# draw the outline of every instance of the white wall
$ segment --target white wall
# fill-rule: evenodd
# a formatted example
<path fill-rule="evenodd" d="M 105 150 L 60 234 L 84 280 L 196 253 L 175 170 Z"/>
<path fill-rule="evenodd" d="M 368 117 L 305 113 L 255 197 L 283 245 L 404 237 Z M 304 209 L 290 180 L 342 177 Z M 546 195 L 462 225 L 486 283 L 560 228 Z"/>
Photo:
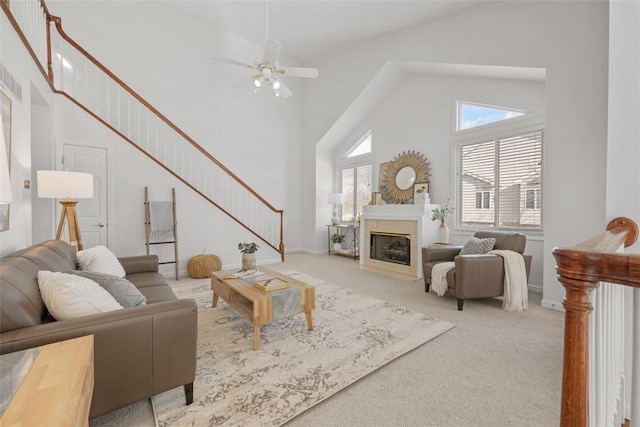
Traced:
<path fill-rule="evenodd" d="M 543 213 L 545 230 L 543 284 L 545 305 L 560 304 L 565 292 L 557 281 L 551 251 L 554 246 L 569 246 L 601 230 L 605 215 L 608 6 L 606 2 L 524 2 L 490 2 L 411 29 L 346 47 L 327 57 L 319 58 L 312 64 L 321 70 L 321 79 L 306 84 L 303 106 L 303 160 L 313 156 L 315 145 L 380 68 L 389 60 L 530 67 L 546 69 L 546 111 L 547 133 Z M 317 247 L 322 244 L 311 223 L 316 211 L 313 195 L 305 195 L 303 215 L 304 246 Z M 313 166 L 310 176 L 323 174 Z"/>
<path fill-rule="evenodd" d="M 300 115 L 301 87 L 296 79 L 287 82 L 294 94 L 290 99 L 277 99 L 266 93 L 257 96 L 246 90 L 232 88 L 240 81 L 249 81 L 252 72 L 211 60 L 214 54 L 249 62 L 262 53 L 263 48 L 230 34 L 213 30 L 153 2 L 114 2 L 106 1 L 78 2 L 52 1 L 49 5 L 51 13 L 61 17 L 64 30 L 88 51 L 273 205 L 284 210 L 285 249 L 290 250 L 300 249 L 300 202 L 301 184 L 300 145 L 301 121 Z M 170 187 L 177 186 L 180 254 L 183 270 L 189 258 L 203 250 L 218 254 L 226 266 L 240 264 L 237 242 L 257 239 L 215 208 L 192 196 L 186 188 L 168 176 L 136 150 L 94 122 L 85 114 L 61 97 L 56 97 L 54 138 L 109 148 L 112 168 L 110 183 L 111 206 L 109 222 L 109 246 L 118 254 L 140 254 L 144 247 L 143 187 L 148 184 L 155 200 L 170 200 Z M 277 254 L 263 244 L 257 254 L 259 263 L 279 259 Z M 53 147 L 37 146 L 54 157 Z M 282 57 L 282 62 L 297 65 L 292 61 Z"/>
<path fill-rule="evenodd" d="M 13 198 L 13 202 L 10 208 L 10 229 L 0 233 L 0 256 L 4 255 L 27 246 L 32 243 L 31 217 L 32 213 L 31 196 L 34 187 L 32 181 L 32 189 L 25 189 L 23 185 L 25 180 L 32 180 L 31 157 L 32 153 L 31 140 L 38 137 L 38 128 L 32 131 L 36 118 L 32 117 L 32 98 L 36 98 L 43 104 L 50 102 L 51 92 L 45 82 L 33 61 L 24 48 L 22 43 L 4 14 L 0 12 L 0 62 L 18 82 L 22 88 L 22 100 L 15 99 L 6 89 L 2 90 L 12 98 L 11 161 L 11 178 Z M 45 98 L 39 95 L 39 91 Z"/>
<path fill-rule="evenodd" d="M 640 224 L 640 156 L 640 84 L 640 9 L 640 3 L 616 0 L 610 3 L 609 91 L 607 165 L 607 205 L 606 216 L 607 222 L 618 216 L 628 217 Z M 625 418 L 632 419 L 630 398 L 631 394 L 632 334 L 636 325 L 633 321 L 633 292 L 640 299 L 640 291 L 628 289 L 626 296 L 627 325 L 625 342 L 628 346 L 625 356 L 626 390 L 627 401 L 625 407 Z M 640 253 L 640 242 L 636 242 L 632 247 L 626 249 L 627 252 Z M 635 402 L 640 402 L 640 396 L 635 396 Z M 635 355 L 636 361 L 640 355 Z"/>

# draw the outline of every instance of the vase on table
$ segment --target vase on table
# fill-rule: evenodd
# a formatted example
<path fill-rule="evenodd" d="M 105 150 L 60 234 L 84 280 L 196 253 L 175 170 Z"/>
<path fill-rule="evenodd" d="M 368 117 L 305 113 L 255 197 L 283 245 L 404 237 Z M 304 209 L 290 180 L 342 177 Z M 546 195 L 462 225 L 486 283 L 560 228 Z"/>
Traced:
<path fill-rule="evenodd" d="M 439 230 L 439 242 L 442 243 L 449 243 L 449 229 L 445 221 L 443 220 L 442 219 L 438 232 Z"/>
<path fill-rule="evenodd" d="M 254 253 L 243 253 L 242 256 L 242 270 L 246 271 L 247 270 L 255 269 L 256 267 L 256 254 Z"/>
<path fill-rule="evenodd" d="M 333 242 L 333 248 L 334 252 L 339 252 L 342 248 L 342 243 L 335 242 L 334 244 Z"/>

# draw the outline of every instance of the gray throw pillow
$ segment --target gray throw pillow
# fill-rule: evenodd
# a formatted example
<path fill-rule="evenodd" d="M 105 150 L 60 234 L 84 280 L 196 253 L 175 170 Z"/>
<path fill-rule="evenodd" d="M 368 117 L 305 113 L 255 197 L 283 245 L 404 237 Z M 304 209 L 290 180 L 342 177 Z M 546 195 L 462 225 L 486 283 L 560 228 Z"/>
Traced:
<path fill-rule="evenodd" d="M 97 283 L 114 297 L 115 300 L 125 308 L 137 306 L 146 304 L 146 297 L 128 280 L 120 277 L 104 273 L 84 271 L 85 270 L 74 270 L 70 273 L 90 279 Z"/>
<path fill-rule="evenodd" d="M 480 239 L 475 237 L 471 237 L 461 250 L 459 255 L 484 254 L 490 252 L 493 248 L 495 244 L 496 238 L 488 238 Z"/>

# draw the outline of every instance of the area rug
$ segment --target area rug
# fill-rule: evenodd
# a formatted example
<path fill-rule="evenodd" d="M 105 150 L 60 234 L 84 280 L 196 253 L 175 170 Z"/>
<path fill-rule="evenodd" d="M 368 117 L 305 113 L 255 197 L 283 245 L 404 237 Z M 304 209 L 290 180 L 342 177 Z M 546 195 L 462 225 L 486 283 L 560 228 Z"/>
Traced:
<path fill-rule="evenodd" d="M 290 276 L 316 286 L 316 307 L 313 313 L 314 330 L 309 332 L 304 314 L 299 315 L 262 327 L 260 350 L 252 350 L 253 327 L 220 299 L 216 308 L 211 308 L 212 294 L 208 279 L 174 289 L 178 298 L 195 298 L 199 309 L 198 357 L 193 404 L 186 406 L 182 386 L 153 397 L 155 415 L 158 426 L 278 426 L 403 354 L 425 343 L 452 328 L 452 324 L 400 307 L 294 271 L 282 271 Z"/>

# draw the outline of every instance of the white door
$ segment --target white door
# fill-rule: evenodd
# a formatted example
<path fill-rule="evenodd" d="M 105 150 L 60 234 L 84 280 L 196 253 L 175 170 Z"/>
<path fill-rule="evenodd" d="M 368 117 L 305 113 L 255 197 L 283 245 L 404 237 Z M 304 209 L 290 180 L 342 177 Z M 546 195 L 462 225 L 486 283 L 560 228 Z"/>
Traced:
<path fill-rule="evenodd" d="M 69 171 L 91 173 L 94 177 L 94 197 L 90 199 L 79 199 L 76 208 L 83 245 L 85 249 L 100 245 L 107 246 L 108 211 L 107 206 L 107 148 L 102 148 L 63 143 L 63 169 Z"/>

